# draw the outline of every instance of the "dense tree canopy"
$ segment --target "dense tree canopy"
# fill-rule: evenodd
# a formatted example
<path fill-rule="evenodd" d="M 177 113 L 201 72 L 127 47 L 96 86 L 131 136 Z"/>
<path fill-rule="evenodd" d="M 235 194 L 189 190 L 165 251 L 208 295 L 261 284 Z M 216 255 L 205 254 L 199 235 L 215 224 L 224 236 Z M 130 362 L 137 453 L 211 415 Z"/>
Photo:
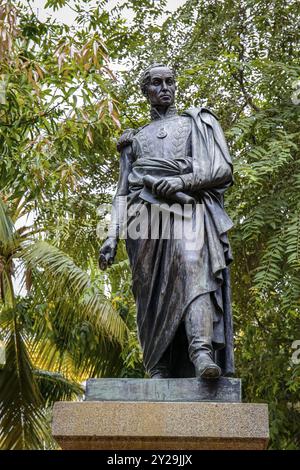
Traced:
<path fill-rule="evenodd" d="M 117 262 L 105 275 L 96 268 L 97 251 L 100 243 L 96 236 L 97 209 L 101 203 L 109 202 L 117 180 L 119 163 L 115 143 L 122 129 L 139 126 L 148 121 L 147 103 L 140 93 L 138 83 L 141 70 L 150 63 L 160 61 L 170 64 L 176 72 L 178 83 L 177 103 L 179 110 L 194 106 L 207 105 L 218 115 L 227 137 L 235 167 L 235 184 L 226 197 L 226 206 L 236 225 L 230 234 L 235 261 L 232 267 L 232 277 L 237 375 L 243 379 L 244 401 L 267 402 L 270 408 L 271 448 L 300 448 L 300 365 L 292 361 L 293 342 L 300 339 L 300 199 L 299 108 L 300 100 L 299 23 L 300 8 L 297 0 L 188 0 L 174 13 L 166 12 L 164 0 L 121 1 L 110 11 L 106 0 L 93 4 L 80 0 L 71 4 L 77 18 L 71 26 L 52 20 L 40 21 L 28 2 L 0 2 L 0 72 L 2 79 L 0 102 L 0 277 L 1 281 L 0 332 L 6 348 L 6 365 L 0 373 L 0 441 L 3 448 L 40 448 L 53 446 L 47 424 L 48 409 L 56 399 L 76 397 L 80 392 L 79 382 L 90 375 L 144 376 L 135 330 L 135 308 L 130 289 L 130 273 L 123 244 L 119 248 Z M 19 270 L 23 275 L 26 287 L 20 297 L 13 279 Z M 62 0 L 47 0 L 48 6 L 56 10 L 69 2 Z M 124 12 L 130 12 L 130 22 L 124 20 Z"/>

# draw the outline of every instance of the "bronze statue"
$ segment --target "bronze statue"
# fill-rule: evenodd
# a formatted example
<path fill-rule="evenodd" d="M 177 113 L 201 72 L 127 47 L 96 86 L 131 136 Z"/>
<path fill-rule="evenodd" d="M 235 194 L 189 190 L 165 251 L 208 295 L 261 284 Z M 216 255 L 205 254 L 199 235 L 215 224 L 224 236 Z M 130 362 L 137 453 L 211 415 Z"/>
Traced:
<path fill-rule="evenodd" d="M 120 200 L 126 198 L 127 229 L 134 224 L 141 210 L 158 209 L 158 214 L 169 210 L 170 220 L 170 231 L 168 237 L 163 236 L 161 214 L 154 223 L 153 217 L 148 219 L 150 229 L 156 223 L 159 235 L 155 237 L 126 237 L 126 246 L 132 270 L 132 287 L 137 307 L 137 322 L 139 339 L 143 352 L 144 365 L 151 378 L 190 377 L 217 378 L 221 375 L 229 376 L 234 374 L 232 320 L 228 266 L 232 260 L 227 234 L 233 223 L 224 210 L 223 201 L 224 192 L 232 185 L 232 164 L 224 136 L 217 117 L 207 108 L 192 108 L 179 115 L 174 104 L 176 87 L 174 70 L 162 64 L 153 64 L 142 74 L 141 89 L 151 105 L 151 122 L 142 128 L 126 130 L 117 143 L 120 154 L 120 175 L 113 206 L 117 206 Z M 106 239 L 100 251 L 99 268 L 104 269 L 114 261 L 120 231 L 121 210 L 118 210 L 113 222 L 115 231 Z M 188 245 L 186 237 L 176 238 L 174 234 L 175 223 L 180 224 L 189 218 L 200 227 L 197 235 L 199 243 L 196 248 Z M 177 208 L 184 208 L 186 204 L 190 209 L 189 215 L 175 213 Z M 129 211 L 135 204 L 140 210 Z"/>

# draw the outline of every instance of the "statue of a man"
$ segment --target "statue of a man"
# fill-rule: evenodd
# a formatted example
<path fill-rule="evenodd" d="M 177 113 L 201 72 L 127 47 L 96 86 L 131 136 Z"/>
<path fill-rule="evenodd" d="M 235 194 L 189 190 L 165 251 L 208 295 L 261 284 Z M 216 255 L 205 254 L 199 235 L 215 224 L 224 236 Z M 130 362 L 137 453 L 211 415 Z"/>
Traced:
<path fill-rule="evenodd" d="M 217 118 L 209 109 L 203 108 L 190 109 L 179 115 L 174 104 L 176 87 L 175 75 L 172 69 L 162 64 L 154 64 L 142 73 L 141 89 L 151 106 L 151 122 L 139 129 L 129 129 L 119 138 L 118 147 L 120 154 L 120 175 L 116 194 L 113 201 L 114 208 L 125 196 L 128 229 L 140 212 L 128 210 L 136 204 L 148 211 L 152 208 L 168 207 L 173 215 L 169 237 L 162 236 L 161 226 L 156 237 L 127 237 L 126 246 L 132 271 L 132 289 L 136 301 L 138 334 L 143 353 L 144 365 L 151 378 L 190 377 L 217 378 L 221 375 L 232 375 L 234 371 L 233 359 L 232 322 L 228 266 L 232 259 L 227 234 L 233 223 L 224 211 L 223 198 L 225 190 L 232 185 L 232 164 L 223 133 Z M 190 247 L 185 237 L 174 237 L 175 223 L 183 223 L 185 216 L 180 217 L 172 212 L 172 205 L 175 200 L 182 208 L 184 203 L 193 201 L 190 215 L 200 228 L 197 236 L 202 239 L 196 248 Z M 100 249 L 99 268 L 104 269 L 114 261 L 119 236 L 121 211 L 117 210 L 114 222 L 116 231 L 108 237 Z M 149 217 L 149 226 L 155 222 Z"/>

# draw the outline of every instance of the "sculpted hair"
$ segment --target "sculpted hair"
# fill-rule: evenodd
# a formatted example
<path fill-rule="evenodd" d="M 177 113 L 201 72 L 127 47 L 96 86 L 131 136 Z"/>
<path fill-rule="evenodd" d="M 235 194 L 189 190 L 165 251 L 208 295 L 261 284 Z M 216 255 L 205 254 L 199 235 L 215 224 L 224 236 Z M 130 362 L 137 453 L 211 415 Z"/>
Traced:
<path fill-rule="evenodd" d="M 172 68 L 165 64 L 159 63 L 153 63 L 143 71 L 143 72 L 140 79 L 140 87 L 143 94 L 146 98 L 148 95 L 148 86 L 150 82 L 150 71 L 154 68 L 163 67 L 167 68 L 171 71 L 174 78 L 175 79 L 176 77 L 175 72 Z"/>

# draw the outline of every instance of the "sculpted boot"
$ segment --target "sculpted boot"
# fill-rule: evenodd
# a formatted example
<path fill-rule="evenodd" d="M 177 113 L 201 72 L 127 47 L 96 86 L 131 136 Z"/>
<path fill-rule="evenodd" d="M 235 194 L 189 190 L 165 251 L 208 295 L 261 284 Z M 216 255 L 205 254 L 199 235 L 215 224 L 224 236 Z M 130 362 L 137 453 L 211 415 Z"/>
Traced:
<path fill-rule="evenodd" d="M 169 374 L 166 372 L 161 370 L 157 370 L 151 375 L 151 379 L 163 379 L 170 378 Z"/>
<path fill-rule="evenodd" d="M 212 337 L 213 335 L 213 307 L 210 294 L 204 294 L 198 298 L 192 303 L 185 316 L 185 323 L 186 333 L 189 345 L 189 356 L 191 361 L 195 367 L 196 376 L 202 378 L 215 379 L 221 376 L 221 368 L 214 362 L 213 357 Z"/>
<path fill-rule="evenodd" d="M 156 365 L 151 369 L 148 372 L 151 378 L 156 379 L 162 379 L 169 378 L 171 377 L 170 372 L 170 353 L 169 348 L 168 348 Z"/>
<path fill-rule="evenodd" d="M 221 373 L 221 369 L 213 360 L 213 350 L 211 344 L 211 338 L 206 338 L 200 337 L 197 350 L 193 355 L 193 361 L 195 368 L 196 376 L 203 378 L 212 378 L 214 379 L 220 377 Z"/>

